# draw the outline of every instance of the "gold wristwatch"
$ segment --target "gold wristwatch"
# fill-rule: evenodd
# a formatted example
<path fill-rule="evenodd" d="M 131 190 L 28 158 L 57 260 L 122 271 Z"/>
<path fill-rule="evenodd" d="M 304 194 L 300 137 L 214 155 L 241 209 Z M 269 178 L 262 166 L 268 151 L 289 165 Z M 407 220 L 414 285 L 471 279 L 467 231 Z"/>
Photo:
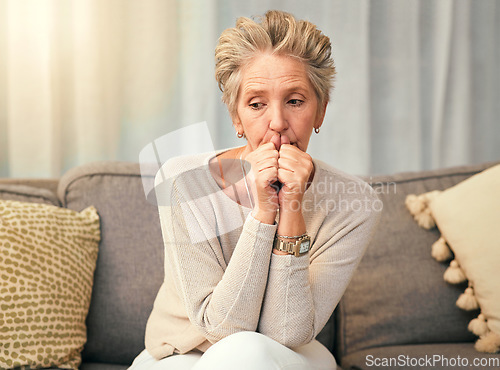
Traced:
<path fill-rule="evenodd" d="M 274 241 L 273 248 L 280 251 L 295 255 L 297 257 L 306 254 L 310 249 L 310 237 L 306 234 L 298 236 L 291 237 L 287 236 L 283 236 L 276 234 Z"/>

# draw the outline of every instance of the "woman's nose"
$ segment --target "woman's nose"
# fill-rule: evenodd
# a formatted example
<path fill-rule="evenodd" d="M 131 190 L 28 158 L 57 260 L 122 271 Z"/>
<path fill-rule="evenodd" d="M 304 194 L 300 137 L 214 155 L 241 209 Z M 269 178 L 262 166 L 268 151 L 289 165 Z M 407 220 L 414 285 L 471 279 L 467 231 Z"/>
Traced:
<path fill-rule="evenodd" d="M 271 129 L 276 132 L 281 132 L 287 129 L 288 128 L 288 124 L 282 107 L 273 107 L 270 109 L 268 109 L 270 122 L 269 125 L 270 129 Z"/>

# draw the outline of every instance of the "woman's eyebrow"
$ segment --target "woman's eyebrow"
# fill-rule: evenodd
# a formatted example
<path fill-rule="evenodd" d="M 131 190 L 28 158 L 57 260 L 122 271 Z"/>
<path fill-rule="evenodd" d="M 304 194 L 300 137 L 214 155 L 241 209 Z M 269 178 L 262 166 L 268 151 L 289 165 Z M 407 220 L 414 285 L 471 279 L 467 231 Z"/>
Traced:
<path fill-rule="evenodd" d="M 263 89 L 259 87 L 244 87 L 243 90 L 242 96 L 260 96 L 264 95 L 268 93 L 268 89 Z M 296 93 L 294 92 L 304 94 L 308 91 L 307 86 L 304 86 L 304 84 L 298 83 L 285 88 L 284 92 L 285 94 Z"/>
<path fill-rule="evenodd" d="M 243 95 L 248 96 L 246 95 L 258 96 L 266 94 L 266 90 L 265 89 L 255 88 L 244 88 L 243 91 Z"/>

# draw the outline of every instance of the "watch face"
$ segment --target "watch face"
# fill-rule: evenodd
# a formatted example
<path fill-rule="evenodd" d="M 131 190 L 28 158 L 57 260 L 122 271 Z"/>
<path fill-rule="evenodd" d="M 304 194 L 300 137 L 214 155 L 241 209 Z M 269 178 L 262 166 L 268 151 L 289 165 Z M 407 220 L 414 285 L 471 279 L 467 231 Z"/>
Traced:
<path fill-rule="evenodd" d="M 299 254 L 305 253 L 309 251 L 310 244 L 310 240 L 305 240 L 301 242 L 300 247 Z"/>

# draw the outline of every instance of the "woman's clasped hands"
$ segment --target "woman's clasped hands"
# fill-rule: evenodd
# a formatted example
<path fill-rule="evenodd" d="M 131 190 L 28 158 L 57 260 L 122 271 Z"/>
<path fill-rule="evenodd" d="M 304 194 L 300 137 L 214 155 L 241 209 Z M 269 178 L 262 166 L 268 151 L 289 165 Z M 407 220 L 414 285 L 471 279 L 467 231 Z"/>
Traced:
<path fill-rule="evenodd" d="M 275 219 L 278 208 L 281 214 L 301 212 L 302 200 L 314 167 L 311 156 L 290 143 L 289 137 L 275 133 L 270 141 L 261 145 L 246 156 L 245 160 L 250 164 L 250 170 L 247 174 L 254 204 L 252 216 L 262 222 L 272 224 Z"/>

